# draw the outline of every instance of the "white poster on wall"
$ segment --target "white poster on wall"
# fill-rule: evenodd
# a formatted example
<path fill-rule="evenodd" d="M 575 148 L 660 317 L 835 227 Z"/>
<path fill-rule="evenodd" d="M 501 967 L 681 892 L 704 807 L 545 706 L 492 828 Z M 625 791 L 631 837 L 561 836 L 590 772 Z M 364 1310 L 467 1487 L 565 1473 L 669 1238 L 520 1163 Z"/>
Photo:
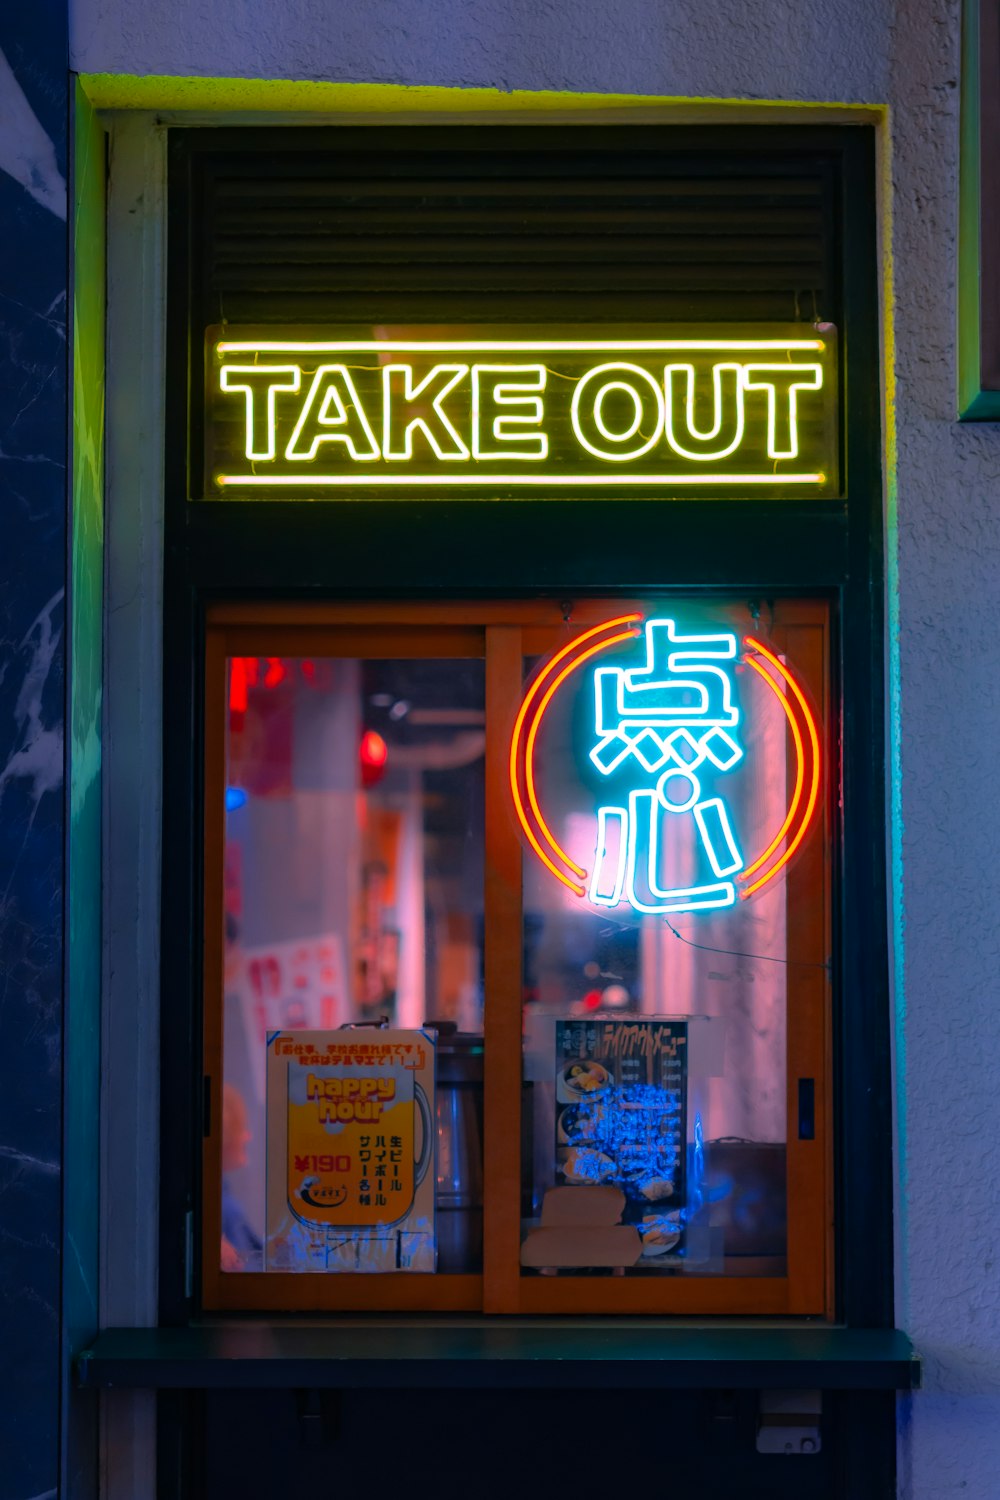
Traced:
<path fill-rule="evenodd" d="M 256 1102 L 263 1105 L 266 1086 L 266 1038 L 271 1032 L 288 1030 L 331 1031 L 350 1017 L 343 943 L 340 934 L 328 933 L 316 937 L 243 950 L 238 982 L 230 987 L 238 991 Z"/>

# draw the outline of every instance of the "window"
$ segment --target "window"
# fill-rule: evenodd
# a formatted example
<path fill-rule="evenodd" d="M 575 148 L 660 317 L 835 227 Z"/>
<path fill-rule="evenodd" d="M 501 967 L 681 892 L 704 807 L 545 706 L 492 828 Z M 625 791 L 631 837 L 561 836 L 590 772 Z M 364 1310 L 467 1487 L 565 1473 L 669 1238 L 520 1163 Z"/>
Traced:
<path fill-rule="evenodd" d="M 481 130 L 172 132 L 168 429 L 188 435 L 167 452 L 163 1016 L 161 1313 L 168 1323 L 204 1310 L 809 1315 L 877 1326 L 887 1312 L 889 1226 L 880 511 L 875 293 L 869 144 L 860 131 L 743 132 L 493 127 Z M 709 328 L 799 331 L 807 324 L 822 380 L 791 380 L 816 445 L 789 491 L 758 445 L 726 489 L 662 480 L 651 455 L 635 486 L 532 486 L 436 490 L 423 432 L 443 430 L 442 410 L 414 428 L 422 488 L 219 488 L 208 409 L 208 330 L 249 330 L 246 339 L 312 339 L 370 344 L 394 328 L 415 343 L 491 329 L 490 364 L 507 330 L 595 342 Z M 518 386 L 503 444 L 544 433 L 583 371 L 533 349 Z M 634 389 L 620 380 L 585 413 L 614 446 L 675 399 L 637 353 Z M 678 724 L 642 714 L 645 687 L 674 691 L 658 669 L 670 631 L 728 653 L 692 658 Z M 261 412 L 237 381 L 218 406 L 256 477 L 271 445 L 244 430 Z M 306 357 L 276 397 L 281 472 L 316 373 Z M 314 397 L 315 440 L 344 426 L 340 376 Z M 396 389 L 366 369 L 351 376 L 379 444 L 378 397 Z M 381 1219 L 376 1168 L 398 1169 L 407 1212 Z M 701 723 L 722 669 L 740 722 Z M 470 414 L 437 376 L 436 391 L 471 452 Z M 769 382 L 728 372 L 753 408 L 770 411 Z M 404 1112 L 406 1130 L 377 1131 L 375 1104 Z M 324 1133 L 301 1136 L 291 1109 L 309 1105 Z M 200 1252 L 185 1277 L 184 1239 L 192 1222 Z M 685 418 L 708 441 L 707 407 Z"/>
<path fill-rule="evenodd" d="M 218 606 L 209 617 L 206 693 L 206 1070 L 212 1102 L 205 1145 L 204 1282 L 208 1306 L 236 1307 L 823 1313 L 829 1286 L 829 608 L 823 600 L 781 600 L 762 611 L 742 600 L 677 595 L 626 603 L 590 597 L 561 604 Z"/>

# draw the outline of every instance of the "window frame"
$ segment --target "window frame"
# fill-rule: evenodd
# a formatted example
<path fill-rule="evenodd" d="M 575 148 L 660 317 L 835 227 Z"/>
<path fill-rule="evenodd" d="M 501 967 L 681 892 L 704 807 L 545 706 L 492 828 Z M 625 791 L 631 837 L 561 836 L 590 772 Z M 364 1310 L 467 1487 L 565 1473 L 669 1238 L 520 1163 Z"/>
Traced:
<path fill-rule="evenodd" d="M 204 1085 L 208 1122 L 203 1139 L 201 1240 L 203 1305 L 206 1311 L 323 1312 L 481 1312 L 505 1314 L 833 1315 L 831 1055 L 832 972 L 817 973 L 817 954 L 829 954 L 831 921 L 829 785 L 837 779 L 828 772 L 820 822 L 786 876 L 791 900 L 806 899 L 810 922 L 790 924 L 793 944 L 786 999 L 787 1197 L 787 1258 L 784 1276 L 721 1275 L 650 1278 L 525 1277 L 520 1266 L 523 890 L 523 847 L 509 809 L 509 742 L 524 687 L 525 659 L 565 641 L 567 614 L 580 631 L 621 609 L 649 610 L 650 601 L 587 597 L 568 606 L 550 601 L 359 602 L 351 604 L 240 603 L 211 607 L 206 620 L 204 851 Z M 486 713 L 484 868 L 484 1261 L 482 1274 L 444 1275 L 247 1272 L 224 1274 L 219 1267 L 223 971 L 223 905 L 226 661 L 233 656 L 483 657 L 485 663 Z M 804 673 L 807 689 L 822 709 L 827 766 L 836 743 L 828 701 L 830 615 L 826 600 L 780 604 L 779 636 L 797 624 L 821 628 L 820 662 Z M 795 1093 L 800 1076 L 815 1080 L 815 1137 L 805 1142 L 794 1133 Z"/>
<path fill-rule="evenodd" d="M 962 53 L 960 110 L 958 327 L 957 404 L 960 421 L 995 421 L 1000 419 L 1000 270 L 996 250 L 1000 226 L 1000 176 L 996 164 L 996 143 L 1000 136 L 1000 0 L 964 0 L 962 12 Z"/>
<path fill-rule="evenodd" d="M 199 1268 L 185 1254 L 200 1195 L 205 1114 L 201 1044 L 204 885 L 199 844 L 206 788 L 201 760 L 207 623 L 210 609 L 239 599 L 255 609 L 280 599 L 365 604 L 390 595 L 402 604 L 446 597 L 544 599 L 553 603 L 591 593 L 612 597 L 706 590 L 758 598 L 822 594 L 833 607 L 832 681 L 842 735 L 842 779 L 832 790 L 836 818 L 834 950 L 841 978 L 833 1012 L 836 1276 L 827 1314 L 860 1326 L 892 1326 L 891 1113 L 885 859 L 882 495 L 880 470 L 877 305 L 872 131 L 827 128 L 667 129 L 680 148 L 730 152 L 737 164 L 748 152 L 827 153 L 836 166 L 838 217 L 830 232 L 840 274 L 844 350 L 842 395 L 845 497 L 842 501 L 591 500 L 574 506 L 569 527 L 565 500 L 306 503 L 290 501 L 193 505 L 186 500 L 185 456 L 166 444 L 162 995 L 161 1031 L 160 1318 L 165 1323 L 185 1322 L 205 1304 Z M 171 130 L 167 432 L 184 429 L 192 264 L 190 234 L 191 156 L 216 145 L 218 131 Z M 620 143 L 628 125 L 602 131 Z"/>

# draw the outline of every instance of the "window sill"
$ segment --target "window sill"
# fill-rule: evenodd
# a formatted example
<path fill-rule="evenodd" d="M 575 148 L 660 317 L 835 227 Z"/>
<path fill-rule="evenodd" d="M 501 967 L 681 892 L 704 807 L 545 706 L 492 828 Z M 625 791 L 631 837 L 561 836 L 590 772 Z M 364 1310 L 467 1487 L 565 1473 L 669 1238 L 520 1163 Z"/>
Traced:
<path fill-rule="evenodd" d="M 78 1382 L 88 1388 L 296 1388 L 421 1387 L 687 1388 L 738 1388 L 906 1390 L 919 1386 L 919 1360 L 908 1337 L 900 1331 L 794 1324 L 690 1325 L 650 1319 L 599 1319 L 377 1318 L 357 1316 L 319 1323 L 230 1322 L 157 1329 L 104 1329 L 77 1361 Z"/>

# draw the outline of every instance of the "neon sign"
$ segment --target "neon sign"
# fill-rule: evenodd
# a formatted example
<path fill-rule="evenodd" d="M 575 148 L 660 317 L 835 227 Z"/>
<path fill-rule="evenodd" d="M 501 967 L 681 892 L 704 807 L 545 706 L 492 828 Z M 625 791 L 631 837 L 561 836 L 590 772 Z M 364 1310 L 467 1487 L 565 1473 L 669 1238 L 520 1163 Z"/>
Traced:
<path fill-rule="evenodd" d="M 577 896 L 600 908 L 627 906 L 640 915 L 663 915 L 731 907 L 769 885 L 799 848 L 818 812 L 822 770 L 819 732 L 806 695 L 787 663 L 762 641 L 727 630 L 685 632 L 674 618 L 621 615 L 583 632 L 546 662 L 527 690 L 516 720 L 509 754 L 509 781 L 516 816 L 529 845 L 550 873 Z M 761 850 L 747 854 L 725 792 L 726 778 L 741 768 L 747 752 L 741 738 L 742 714 L 736 668 L 747 667 L 766 685 L 782 710 L 795 760 L 786 812 Z M 585 696 L 588 743 L 580 762 L 595 788 L 593 857 L 589 871 L 570 857 L 553 833 L 538 796 L 536 754 L 539 735 L 556 695 L 570 679 Z M 686 842 L 696 879 L 672 880 L 662 874 L 683 822 L 688 822 Z M 609 651 L 613 657 L 581 675 L 581 669 Z"/>
<path fill-rule="evenodd" d="M 725 334 L 669 330 L 661 337 L 543 337 L 512 337 L 508 329 L 483 337 L 396 337 L 390 328 L 379 338 L 302 338 L 290 330 L 209 329 L 206 357 L 205 494 L 224 497 L 342 495 L 350 492 L 521 491 L 618 489 L 739 492 L 826 496 L 838 493 L 835 329 L 826 324 L 770 326 Z"/>

